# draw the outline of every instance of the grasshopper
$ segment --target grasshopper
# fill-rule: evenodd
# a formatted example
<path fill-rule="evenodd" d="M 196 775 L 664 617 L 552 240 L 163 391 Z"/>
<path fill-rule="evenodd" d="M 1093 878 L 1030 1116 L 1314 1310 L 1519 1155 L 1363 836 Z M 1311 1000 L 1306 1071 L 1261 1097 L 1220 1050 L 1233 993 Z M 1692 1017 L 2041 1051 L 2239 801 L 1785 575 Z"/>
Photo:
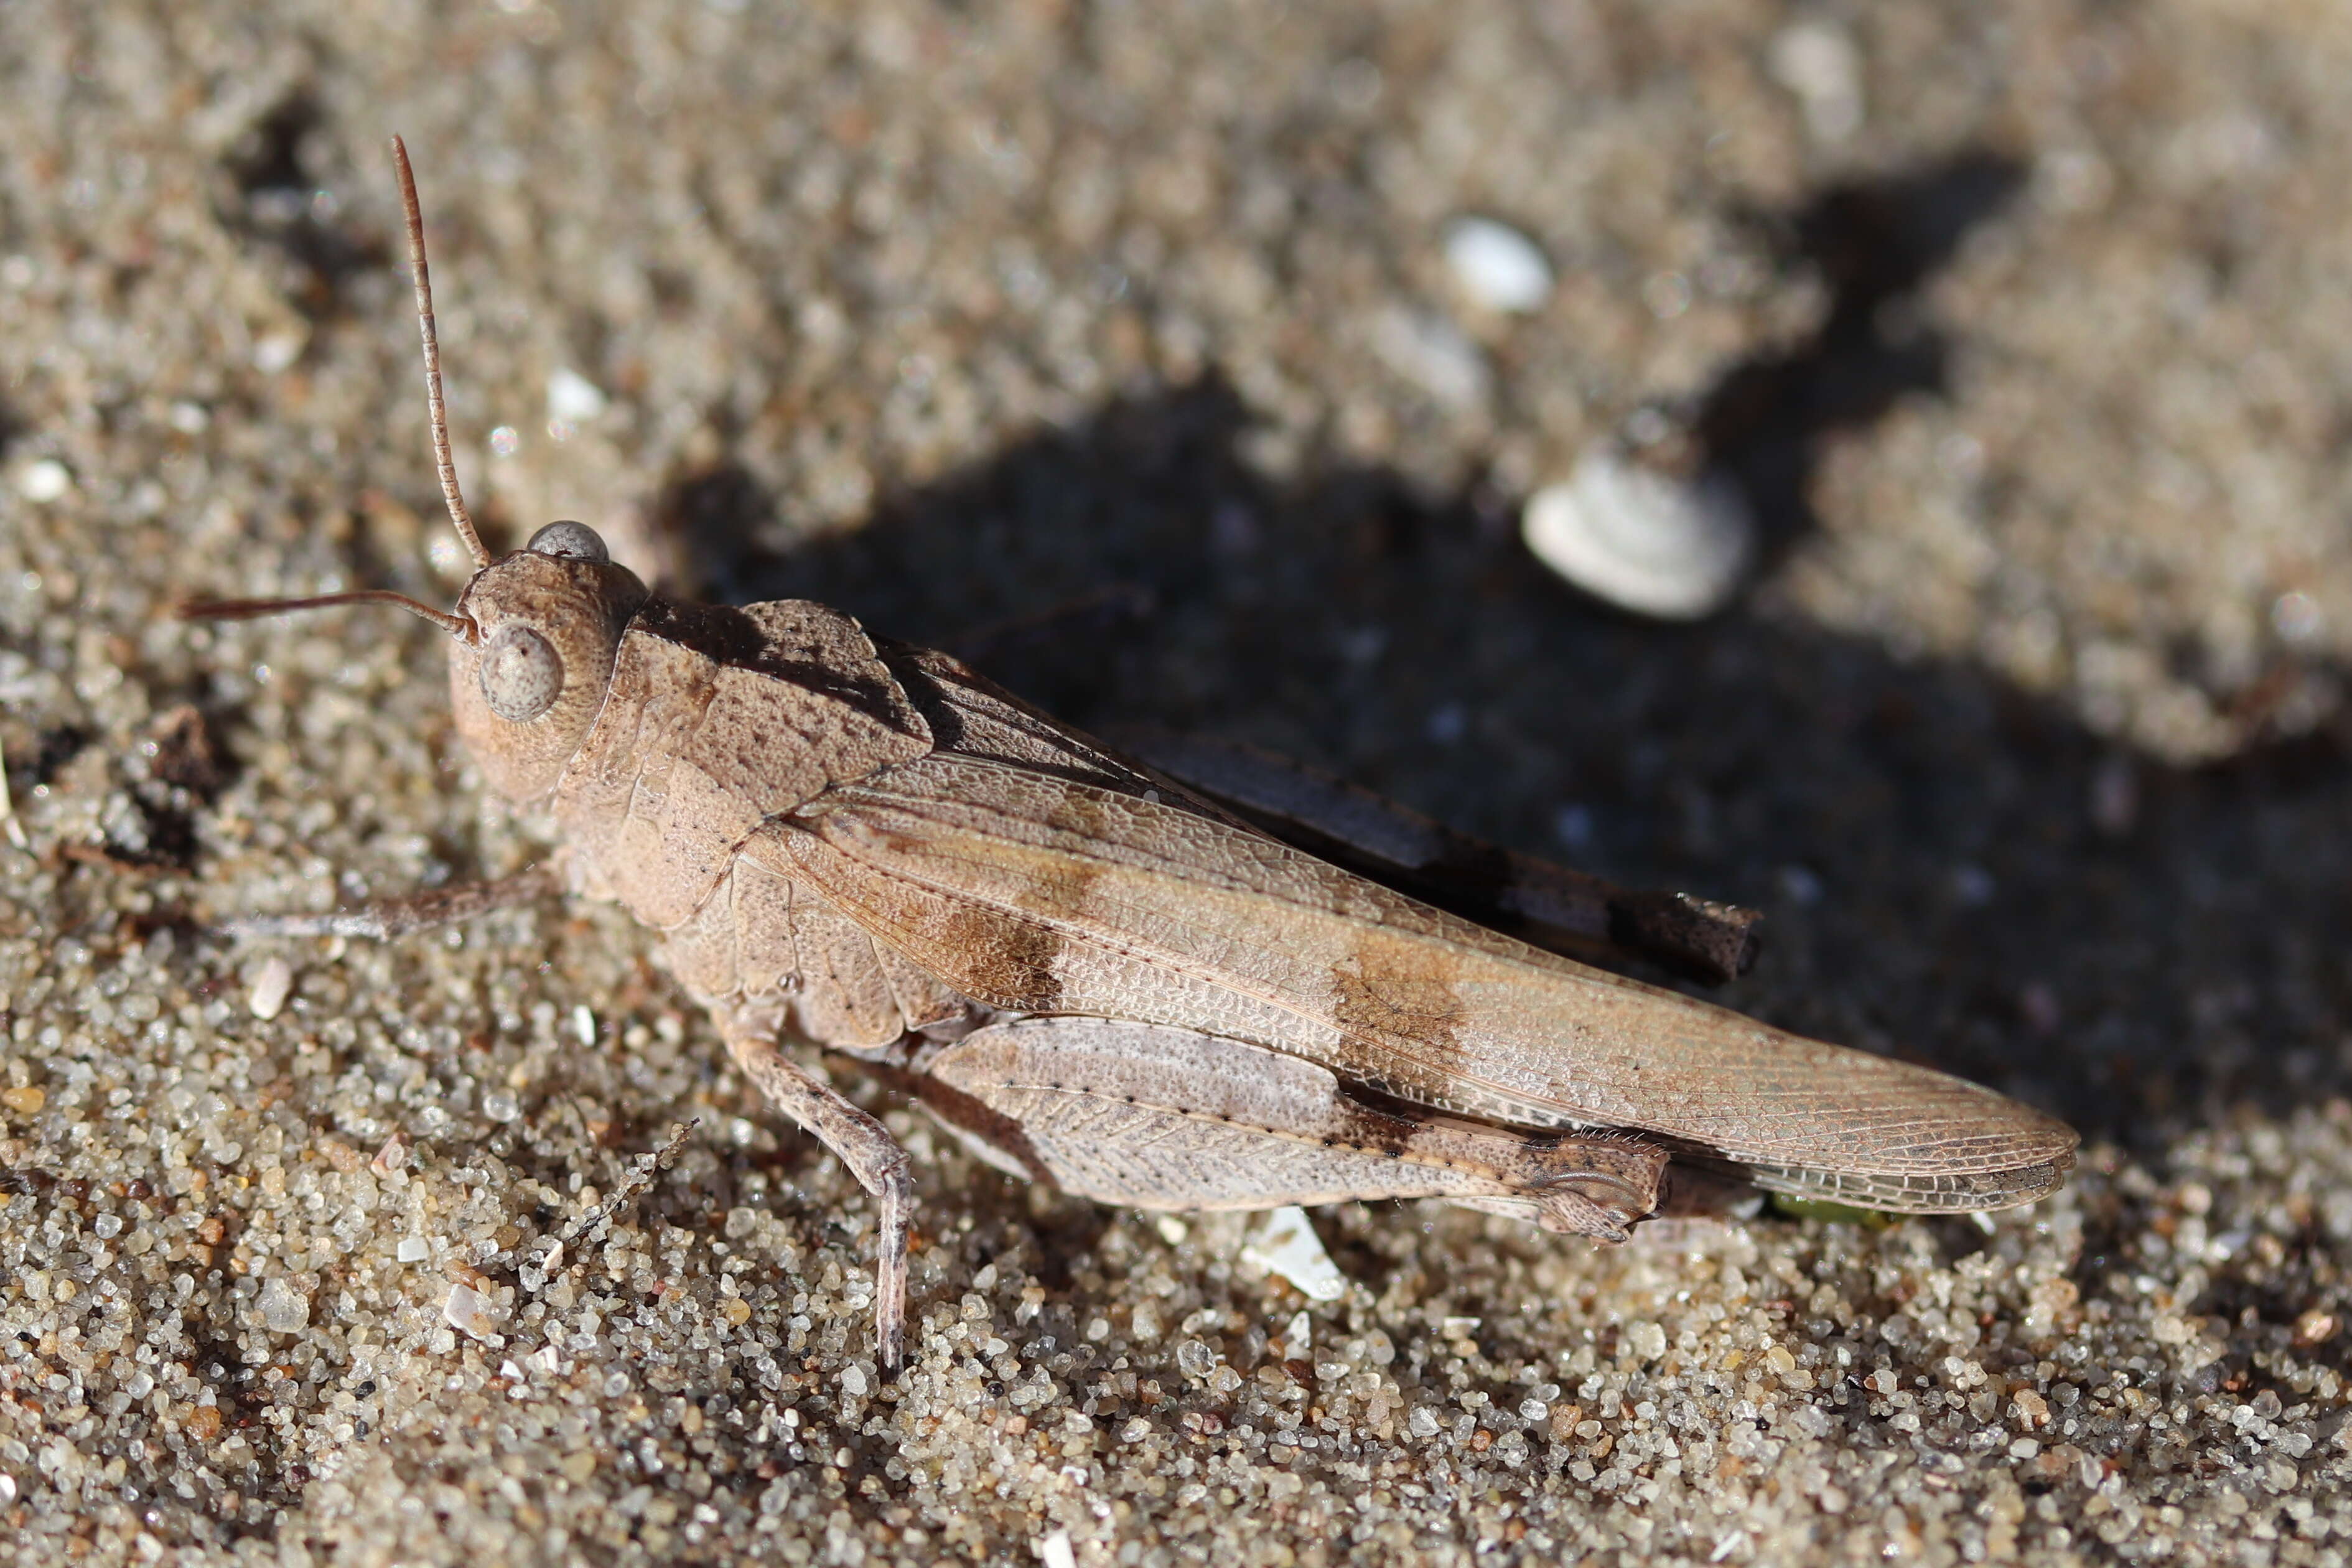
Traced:
<path fill-rule="evenodd" d="M 237 618 L 356 602 L 397 605 L 446 632 L 455 725 L 491 788 L 551 810 L 563 846 L 549 865 L 508 879 L 263 928 L 384 937 L 557 892 L 618 902 L 659 935 L 661 962 L 711 1016 L 737 1067 L 774 1105 L 837 1154 L 878 1204 L 876 1326 L 880 1363 L 901 1363 L 912 1184 L 907 1154 L 881 1123 L 779 1047 L 797 1037 L 905 1089 L 992 1164 L 1104 1202 L 1169 1211 L 1431 1196 L 1605 1240 L 1722 1180 L 1899 1213 L 1979 1211 L 2036 1200 L 2061 1184 L 2077 1141 L 2067 1126 L 1982 1088 L 1931 1070 L 1809 1039 L 1551 951 L 1629 948 L 1722 972 L 1746 961 L 1746 916 L 1694 900 L 1641 896 L 1505 856 L 1481 905 L 1460 840 L 1396 807 L 1223 751 L 1160 746 L 1161 767 L 1122 753 L 1032 709 L 949 656 L 875 637 L 846 616 L 807 601 L 715 607 L 656 596 L 579 521 L 551 521 L 518 552 L 494 559 L 467 513 L 450 451 L 419 204 L 405 151 L 395 138 L 437 473 L 450 519 L 478 568 L 451 612 L 386 591 L 184 605 L 185 616 Z M 1435 906 L 1477 904 L 1544 947 Z"/>

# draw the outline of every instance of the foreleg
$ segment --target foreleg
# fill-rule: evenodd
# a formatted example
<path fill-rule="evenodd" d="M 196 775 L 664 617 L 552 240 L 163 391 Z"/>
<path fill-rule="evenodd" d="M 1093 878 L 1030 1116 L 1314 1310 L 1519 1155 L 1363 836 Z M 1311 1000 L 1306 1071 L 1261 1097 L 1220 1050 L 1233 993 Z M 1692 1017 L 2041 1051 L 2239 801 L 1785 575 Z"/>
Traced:
<path fill-rule="evenodd" d="M 274 936 L 331 935 L 384 940 L 460 921 L 499 909 L 547 900 L 562 892 L 562 881 L 551 867 L 537 866 L 487 882 L 460 884 L 371 902 L 355 909 L 314 915 L 253 915 L 225 921 L 223 929 L 235 935 Z"/>

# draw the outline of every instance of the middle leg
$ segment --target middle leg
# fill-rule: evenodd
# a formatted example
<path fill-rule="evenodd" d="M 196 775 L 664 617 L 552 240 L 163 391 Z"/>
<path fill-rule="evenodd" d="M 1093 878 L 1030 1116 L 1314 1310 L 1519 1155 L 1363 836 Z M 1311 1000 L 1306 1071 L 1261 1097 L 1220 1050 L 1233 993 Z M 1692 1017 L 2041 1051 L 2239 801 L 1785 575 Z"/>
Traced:
<path fill-rule="evenodd" d="M 718 1020 L 732 1058 L 766 1099 L 822 1142 L 879 1203 L 875 1313 L 878 1359 L 886 1374 L 895 1373 L 902 1363 L 908 1281 L 908 1258 L 914 1185 L 908 1155 L 886 1128 L 826 1084 L 782 1055 L 773 1044 L 777 1022 L 747 1009 L 722 1011 Z"/>

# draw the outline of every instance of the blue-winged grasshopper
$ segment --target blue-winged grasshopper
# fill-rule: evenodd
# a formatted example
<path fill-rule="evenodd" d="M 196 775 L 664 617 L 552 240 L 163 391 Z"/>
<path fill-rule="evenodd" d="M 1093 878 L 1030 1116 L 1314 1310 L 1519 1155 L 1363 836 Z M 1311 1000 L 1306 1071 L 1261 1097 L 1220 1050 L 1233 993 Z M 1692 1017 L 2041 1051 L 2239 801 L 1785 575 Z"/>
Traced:
<path fill-rule="evenodd" d="M 398 604 L 447 631 L 455 722 L 491 787 L 551 810 L 564 850 L 542 871 L 275 928 L 386 935 L 555 891 L 619 902 L 657 933 L 666 967 L 708 1009 L 744 1075 L 842 1159 L 879 1204 L 877 1322 L 883 1364 L 901 1359 L 912 1179 L 890 1132 L 779 1047 L 795 1037 L 861 1063 L 908 1089 L 993 1163 L 1103 1201 L 1172 1211 L 1433 1195 L 1580 1236 L 1618 1239 L 1686 1187 L 1731 1177 L 1767 1190 L 1903 1213 L 1996 1209 L 2051 1193 L 2073 1161 L 2070 1129 L 1987 1089 L 1927 1069 L 1792 1036 L 1709 1004 L 1580 963 L 1384 886 L 1478 900 L 1445 875 L 1449 839 L 1428 823 L 1312 781 L 1184 784 L 1176 774 L 1230 770 L 1236 753 L 1162 752 L 1165 771 L 1122 755 L 1016 700 L 947 656 L 873 637 L 846 616 L 805 601 L 713 608 L 655 596 L 579 522 L 551 522 L 518 552 L 493 560 L 467 513 L 449 452 L 419 207 L 397 141 L 436 456 L 449 515 L 478 568 L 451 613 L 384 592 L 189 605 L 186 614 L 226 618 L 360 601 Z M 1742 921 L 1695 901 L 1638 898 L 1522 860 L 1506 860 L 1485 907 L 1541 938 L 1622 942 L 1721 966 Z M 1391 876 L 1376 881 L 1307 851 L 1306 843 Z"/>

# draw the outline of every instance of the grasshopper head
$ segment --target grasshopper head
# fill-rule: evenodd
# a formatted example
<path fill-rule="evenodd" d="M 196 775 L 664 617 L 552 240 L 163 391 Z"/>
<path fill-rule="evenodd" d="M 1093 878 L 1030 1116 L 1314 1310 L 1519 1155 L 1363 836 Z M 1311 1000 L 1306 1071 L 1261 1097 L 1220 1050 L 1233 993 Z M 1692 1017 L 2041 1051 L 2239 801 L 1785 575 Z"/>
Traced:
<path fill-rule="evenodd" d="M 648 592 L 634 574 L 610 562 L 603 541 L 583 523 L 557 521 L 537 531 L 524 550 L 494 561 L 479 537 L 458 487 L 448 438 L 420 208 L 405 149 L 396 136 L 391 143 L 404 207 L 436 465 L 449 517 L 478 569 L 452 613 L 387 590 L 370 590 L 298 599 L 200 602 L 181 606 L 184 618 L 238 619 L 358 602 L 391 604 L 433 622 L 452 636 L 452 687 L 457 725 L 496 788 L 516 799 L 534 797 L 552 787 L 563 763 L 583 741 L 606 694 L 621 635 Z"/>
<path fill-rule="evenodd" d="M 602 540 L 582 522 L 556 521 L 538 530 L 525 548 L 478 571 L 460 600 L 457 614 L 473 630 L 456 638 L 450 652 L 452 705 L 457 726 L 495 788 L 514 799 L 534 798 L 553 786 L 564 763 L 581 746 L 604 703 L 621 637 L 648 592 L 631 572 L 609 562 Z"/>

